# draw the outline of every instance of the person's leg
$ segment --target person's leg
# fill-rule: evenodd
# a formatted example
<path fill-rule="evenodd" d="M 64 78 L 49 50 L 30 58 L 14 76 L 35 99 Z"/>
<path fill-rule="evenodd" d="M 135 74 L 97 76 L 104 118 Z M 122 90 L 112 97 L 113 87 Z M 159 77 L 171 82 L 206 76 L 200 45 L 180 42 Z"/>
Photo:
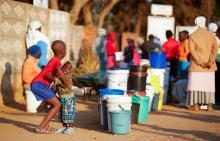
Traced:
<path fill-rule="evenodd" d="M 61 104 L 59 100 L 55 97 L 52 98 L 46 101 L 49 102 L 52 106 L 52 107 L 49 111 L 48 113 L 40 124 L 39 127 L 42 128 L 47 128 L 49 127 L 49 123 L 51 120 L 56 114 L 59 110 L 61 106 Z"/>

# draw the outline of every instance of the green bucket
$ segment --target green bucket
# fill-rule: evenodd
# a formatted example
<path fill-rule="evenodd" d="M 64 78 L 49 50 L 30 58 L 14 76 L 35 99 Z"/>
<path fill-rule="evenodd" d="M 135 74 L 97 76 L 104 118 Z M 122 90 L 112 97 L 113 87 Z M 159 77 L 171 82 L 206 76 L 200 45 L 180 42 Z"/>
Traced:
<path fill-rule="evenodd" d="M 132 123 L 145 124 L 147 123 L 148 119 L 148 111 L 149 101 L 150 97 L 148 96 L 134 96 L 136 95 L 132 96 Z"/>
<path fill-rule="evenodd" d="M 111 121 L 112 133 L 115 134 L 128 134 L 130 130 L 131 115 L 131 111 L 129 110 L 114 110 L 116 111 L 111 111 L 110 114 Z"/>

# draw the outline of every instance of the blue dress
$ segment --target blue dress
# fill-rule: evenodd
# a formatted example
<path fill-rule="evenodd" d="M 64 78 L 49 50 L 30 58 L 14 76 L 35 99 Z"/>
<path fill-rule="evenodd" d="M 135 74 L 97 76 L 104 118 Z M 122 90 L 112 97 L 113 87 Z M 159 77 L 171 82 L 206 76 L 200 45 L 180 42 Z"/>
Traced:
<path fill-rule="evenodd" d="M 40 48 L 41 52 L 41 57 L 39 58 L 38 65 L 40 69 L 43 69 L 43 66 L 46 66 L 48 62 L 47 58 L 47 54 L 48 46 L 44 41 L 38 41 L 37 44 Z"/>

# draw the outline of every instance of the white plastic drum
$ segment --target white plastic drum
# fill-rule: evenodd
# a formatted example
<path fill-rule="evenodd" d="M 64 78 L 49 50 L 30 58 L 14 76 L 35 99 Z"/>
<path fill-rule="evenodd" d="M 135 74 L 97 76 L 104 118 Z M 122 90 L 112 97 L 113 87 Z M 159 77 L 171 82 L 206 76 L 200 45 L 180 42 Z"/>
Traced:
<path fill-rule="evenodd" d="M 25 90 L 26 98 L 26 108 L 27 112 L 34 113 L 38 112 L 37 111 L 37 107 L 38 108 L 42 101 L 37 101 L 33 93 L 29 90 Z"/>
<path fill-rule="evenodd" d="M 107 70 L 108 83 L 107 87 L 110 89 L 118 89 L 122 90 L 127 91 L 127 83 L 129 74 L 129 70 Z"/>

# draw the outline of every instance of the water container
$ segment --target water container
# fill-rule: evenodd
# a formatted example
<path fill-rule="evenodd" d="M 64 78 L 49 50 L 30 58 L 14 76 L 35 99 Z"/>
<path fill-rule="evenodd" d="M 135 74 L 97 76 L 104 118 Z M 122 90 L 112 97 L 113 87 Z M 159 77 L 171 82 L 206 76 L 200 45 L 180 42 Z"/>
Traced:
<path fill-rule="evenodd" d="M 145 66 L 138 66 L 132 65 L 130 69 L 130 71 L 128 81 L 128 86 L 127 90 L 130 91 L 137 91 L 142 92 L 146 90 L 146 86 L 147 72 L 147 67 Z"/>
<path fill-rule="evenodd" d="M 40 105 L 42 101 L 37 101 L 33 93 L 29 90 L 25 90 L 26 98 L 26 108 L 27 112 L 34 113 L 38 112 L 37 111 L 37 109 Z"/>
<path fill-rule="evenodd" d="M 129 71 L 127 70 L 107 70 L 107 74 L 108 82 L 107 87 L 110 89 L 118 89 L 126 91 L 127 89 L 127 84 Z"/>
<path fill-rule="evenodd" d="M 131 111 L 129 110 L 121 110 L 119 111 L 112 111 L 110 112 L 111 122 L 112 133 L 115 134 L 128 134 L 130 130 L 131 115 Z"/>
<path fill-rule="evenodd" d="M 151 51 L 150 56 L 150 64 L 151 68 L 164 69 L 166 68 L 166 53 L 161 51 Z"/>
<path fill-rule="evenodd" d="M 99 89 L 100 95 L 101 100 L 105 95 L 124 95 L 124 90 L 114 89 Z"/>
<path fill-rule="evenodd" d="M 148 117 L 148 111 L 149 101 L 149 97 L 147 96 L 132 96 L 132 117 L 132 121 L 134 121 L 136 120 L 133 120 L 133 118 L 135 119 L 139 119 L 136 122 L 139 124 L 143 124 L 147 123 Z M 137 105 L 137 104 L 139 105 L 137 109 Z M 137 112 L 136 110 L 137 110 L 139 111 Z M 134 114 L 137 113 L 138 113 L 139 114 Z"/>
<path fill-rule="evenodd" d="M 127 96 L 123 95 L 125 96 L 117 95 L 107 95 L 106 98 L 107 98 L 107 102 L 108 116 L 108 131 L 110 132 L 112 131 L 111 126 L 110 112 L 113 111 L 127 110 L 131 110 L 131 105 L 132 107 L 131 101 L 131 97 Z"/>

